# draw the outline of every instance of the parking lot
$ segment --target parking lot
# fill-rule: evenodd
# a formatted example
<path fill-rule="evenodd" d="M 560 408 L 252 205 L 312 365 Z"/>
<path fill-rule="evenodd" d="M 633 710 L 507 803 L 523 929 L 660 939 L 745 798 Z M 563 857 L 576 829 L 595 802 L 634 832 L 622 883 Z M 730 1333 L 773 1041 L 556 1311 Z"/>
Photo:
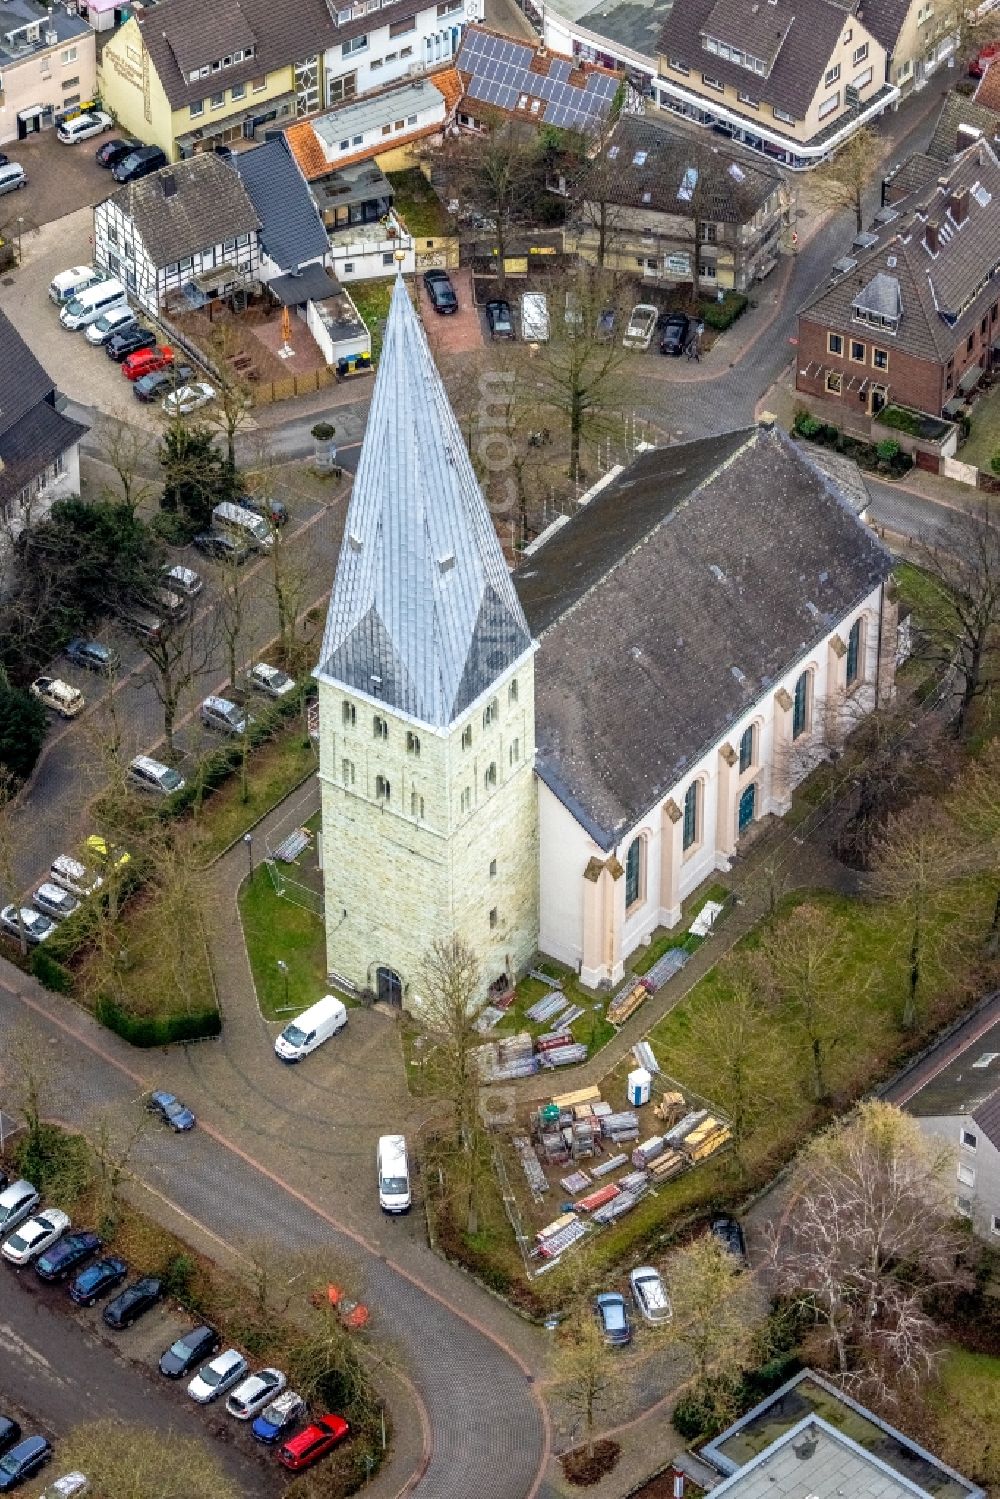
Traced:
<path fill-rule="evenodd" d="M 434 354 L 455 354 L 473 351 L 483 346 L 483 328 L 480 311 L 474 304 L 471 273 L 468 269 L 454 269 L 448 273 L 458 299 L 458 311 L 452 314 L 442 315 L 435 313 L 422 278 L 418 281 L 423 321 Z"/>
<path fill-rule="evenodd" d="M 52 1480 L 66 1469 L 59 1459 L 59 1442 L 74 1426 L 104 1418 L 151 1427 L 161 1433 L 207 1439 L 243 1495 L 267 1497 L 281 1492 L 284 1480 L 272 1457 L 221 1407 L 196 1408 L 185 1392 L 185 1381 L 166 1381 L 155 1369 L 160 1355 L 194 1320 L 166 1302 L 155 1308 L 122 1334 L 112 1334 L 101 1322 L 101 1306 L 86 1311 L 72 1307 L 65 1287 L 43 1285 L 30 1269 L 18 1271 L 0 1265 L 0 1413 L 17 1418 L 26 1434 L 42 1433 L 55 1445 L 55 1456 L 45 1476 Z"/>
<path fill-rule="evenodd" d="M 0 235 L 16 239 L 18 217 L 23 218 L 22 236 L 85 205 L 91 206 L 109 195 L 116 187 L 110 173 L 98 165 L 94 155 L 102 142 L 122 133 L 112 127 L 109 131 L 73 146 L 62 145 L 53 129 L 41 130 L 25 139 L 7 141 L 0 148 L 11 160 L 23 166 L 28 178 L 28 186 L 0 200 Z"/>

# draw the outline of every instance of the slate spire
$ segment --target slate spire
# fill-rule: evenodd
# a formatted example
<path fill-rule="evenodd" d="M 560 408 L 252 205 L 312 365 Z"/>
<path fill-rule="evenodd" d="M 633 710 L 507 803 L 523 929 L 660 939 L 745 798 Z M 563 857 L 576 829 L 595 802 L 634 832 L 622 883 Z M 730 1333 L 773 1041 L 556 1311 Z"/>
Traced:
<path fill-rule="evenodd" d="M 531 646 L 531 638 L 488 509 L 420 323 L 401 275 L 397 275 L 331 599 L 317 677 L 363 692 L 433 727 L 446 728 Z"/>

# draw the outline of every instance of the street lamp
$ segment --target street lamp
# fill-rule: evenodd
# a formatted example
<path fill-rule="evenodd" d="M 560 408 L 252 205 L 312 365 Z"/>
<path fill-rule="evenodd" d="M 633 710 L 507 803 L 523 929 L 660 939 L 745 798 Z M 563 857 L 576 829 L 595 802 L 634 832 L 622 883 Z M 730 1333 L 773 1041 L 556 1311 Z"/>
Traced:
<path fill-rule="evenodd" d="M 283 976 L 284 984 L 284 1002 L 286 1009 L 288 1006 L 288 964 L 283 960 L 277 959 L 277 967 Z"/>
<path fill-rule="evenodd" d="M 20 266 L 21 260 L 22 233 L 24 220 L 23 216 L 18 215 L 17 220 L 18 248 L 18 263 Z"/>
<path fill-rule="evenodd" d="M 254 870 L 252 836 L 251 832 L 246 832 L 243 836 L 243 841 L 247 849 L 249 862 L 249 875 L 252 881 Z"/>

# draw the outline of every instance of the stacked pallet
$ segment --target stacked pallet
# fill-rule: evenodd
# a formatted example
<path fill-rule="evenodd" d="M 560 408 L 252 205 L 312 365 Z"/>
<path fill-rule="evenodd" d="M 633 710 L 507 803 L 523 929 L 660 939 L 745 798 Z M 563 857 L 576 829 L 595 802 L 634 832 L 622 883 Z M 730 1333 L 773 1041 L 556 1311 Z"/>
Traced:
<path fill-rule="evenodd" d="M 593 1156 L 595 1152 L 595 1135 L 593 1119 L 584 1118 L 575 1120 L 571 1128 L 571 1153 L 574 1160 Z"/>
<path fill-rule="evenodd" d="M 645 977 L 655 990 L 663 986 L 673 974 L 681 970 L 693 954 L 683 947 L 677 946 L 667 950 L 650 968 Z"/>
<path fill-rule="evenodd" d="M 539 1139 L 539 1144 L 546 1162 L 553 1165 L 562 1165 L 570 1160 L 570 1149 L 560 1129 L 545 1129 L 540 1132 Z"/>
<path fill-rule="evenodd" d="M 611 1182 L 582 1198 L 575 1205 L 576 1209 L 586 1212 L 594 1212 L 619 1195 L 619 1187 Z"/>
<path fill-rule="evenodd" d="M 591 1177 L 585 1169 L 580 1169 L 560 1179 L 560 1185 L 568 1193 L 575 1195 L 591 1185 Z"/>
<path fill-rule="evenodd" d="M 648 1181 L 648 1173 L 644 1170 L 636 1170 L 628 1173 L 619 1179 L 617 1184 L 621 1192 L 637 1192 L 645 1189 Z"/>
<path fill-rule="evenodd" d="M 564 1009 L 567 1003 L 565 996 L 561 990 L 557 988 L 551 993 L 544 996 L 525 1011 L 526 1018 L 534 1023 L 539 1024 L 547 1021 Z"/>
<path fill-rule="evenodd" d="M 529 1032 L 521 1032 L 512 1037 L 502 1038 L 476 1049 L 475 1057 L 481 1076 L 485 1082 L 509 1081 L 521 1077 L 533 1075 L 538 1069 L 539 1063 L 533 1052 L 533 1041 Z"/>
<path fill-rule="evenodd" d="M 637 1115 L 632 1111 L 623 1111 L 605 1116 L 601 1121 L 602 1136 L 617 1146 L 638 1139 L 639 1135 L 639 1125 Z"/>
<path fill-rule="evenodd" d="M 543 1171 L 530 1140 L 523 1136 L 515 1136 L 512 1141 L 520 1160 L 534 1201 L 539 1202 L 550 1189 L 550 1185 Z"/>
<path fill-rule="evenodd" d="M 559 1030 L 546 1033 L 536 1038 L 535 1047 L 537 1052 L 542 1053 L 552 1049 L 574 1043 L 571 1032 L 564 1030 Z"/>
<path fill-rule="evenodd" d="M 664 1093 L 654 1106 L 653 1111 L 654 1115 L 665 1123 L 672 1127 L 683 1117 L 686 1106 L 684 1095 L 678 1091 L 669 1091 Z"/>
<path fill-rule="evenodd" d="M 653 1136 L 643 1142 L 634 1149 L 631 1155 L 631 1162 L 635 1167 L 644 1169 L 664 1151 L 665 1145 L 663 1136 Z"/>
<path fill-rule="evenodd" d="M 648 1168 L 648 1175 L 651 1181 L 656 1182 L 669 1180 L 685 1169 L 689 1163 L 685 1156 L 674 1150 L 666 1150 L 663 1154 L 657 1157 Z"/>
<path fill-rule="evenodd" d="M 693 1163 L 706 1159 L 731 1139 L 731 1130 L 725 1123 L 709 1115 L 684 1138 L 680 1147 Z"/>
<path fill-rule="evenodd" d="M 640 1006 L 648 996 L 650 991 L 644 980 L 637 981 L 630 979 L 622 986 L 609 1003 L 607 1014 L 607 1019 L 616 1026 L 622 1025 Z"/>
<path fill-rule="evenodd" d="M 674 1126 L 665 1135 L 665 1141 L 668 1146 L 677 1146 L 709 1115 L 706 1108 L 689 1112 Z"/>

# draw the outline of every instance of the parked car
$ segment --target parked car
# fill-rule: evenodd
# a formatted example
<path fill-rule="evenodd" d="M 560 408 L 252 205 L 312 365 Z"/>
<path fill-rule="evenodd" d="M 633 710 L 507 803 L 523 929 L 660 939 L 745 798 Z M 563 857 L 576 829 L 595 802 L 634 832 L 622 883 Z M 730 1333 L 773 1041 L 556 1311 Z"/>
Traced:
<path fill-rule="evenodd" d="M 63 920 L 79 911 L 80 901 L 66 890 L 53 882 L 45 881 L 37 888 L 32 897 L 33 905 L 45 915 L 57 920 Z"/>
<path fill-rule="evenodd" d="M 126 1288 L 108 1304 L 103 1313 L 103 1321 L 107 1326 L 116 1330 L 127 1328 L 162 1299 L 162 1282 L 158 1277 L 148 1276 L 138 1280 Z"/>
<path fill-rule="evenodd" d="M 219 732 L 230 735 L 242 735 L 248 731 L 255 721 L 242 706 L 228 699 L 217 696 L 209 696 L 202 703 L 200 709 L 201 722 L 207 727 Z"/>
<path fill-rule="evenodd" d="M 137 320 L 134 311 L 125 303 L 110 309 L 88 325 L 84 331 L 86 341 L 93 346 L 105 346 L 114 335 L 119 334 L 137 326 Z"/>
<path fill-rule="evenodd" d="M 182 789 L 186 782 L 175 769 L 155 760 L 151 757 L 139 755 L 133 758 L 129 765 L 127 774 L 130 781 L 140 789 L 166 795 Z"/>
<path fill-rule="evenodd" d="M 336 1415 L 328 1414 L 319 1417 L 302 1431 L 285 1442 L 277 1451 L 278 1461 L 287 1469 L 294 1472 L 300 1472 L 312 1466 L 328 1453 L 349 1435 L 350 1428 L 346 1420 Z"/>
<path fill-rule="evenodd" d="M 168 165 L 167 157 L 161 148 L 156 146 L 142 146 L 122 157 L 112 168 L 112 175 L 115 181 L 122 184 L 132 182 L 152 173 Z"/>
<path fill-rule="evenodd" d="M 107 273 L 88 264 L 72 267 L 55 275 L 49 285 L 48 294 L 51 301 L 56 305 L 61 307 L 95 285 L 107 278 Z"/>
<path fill-rule="evenodd" d="M 275 1368 L 267 1367 L 245 1379 L 234 1389 L 227 1399 L 226 1407 L 227 1413 L 239 1420 L 249 1420 L 257 1415 L 285 1388 L 287 1381 L 285 1374 Z"/>
<path fill-rule="evenodd" d="M 10 1417 L 0 1416 L 0 1452 L 5 1451 L 20 1439 L 22 1430 L 18 1422 Z"/>
<path fill-rule="evenodd" d="M 57 137 L 61 143 L 71 145 L 93 137 L 106 131 L 113 123 L 112 116 L 103 111 L 96 111 L 79 114 L 59 124 L 56 130 Z"/>
<path fill-rule="evenodd" d="M 623 339 L 623 346 L 643 350 L 648 350 L 657 322 L 659 313 L 658 308 L 649 304 L 638 304 L 633 307 Z"/>
<path fill-rule="evenodd" d="M 993 60 L 1000 52 L 1000 40 L 985 44 L 970 60 L 968 64 L 968 73 L 975 78 L 982 78 Z"/>
<path fill-rule="evenodd" d="M 672 1316 L 672 1308 L 669 1296 L 661 1276 L 655 1268 L 650 1266 L 642 1266 L 631 1270 L 629 1278 L 632 1294 L 640 1314 L 646 1322 L 656 1325 L 669 1321 Z"/>
<path fill-rule="evenodd" d="M 112 168 L 125 157 L 142 147 L 142 142 L 132 139 L 113 138 L 101 144 L 95 153 L 95 158 L 99 165 L 108 169 Z"/>
<path fill-rule="evenodd" d="M 244 508 L 266 520 L 270 525 L 280 528 L 287 524 L 289 520 L 289 512 L 285 503 L 281 500 L 269 497 L 260 497 L 249 495 L 241 495 L 237 502 Z"/>
<path fill-rule="evenodd" d="M 142 403 L 151 403 L 160 398 L 170 390 L 192 378 L 195 371 L 188 365 L 175 365 L 166 370 L 160 370 L 138 377 L 133 386 L 133 396 Z"/>
<path fill-rule="evenodd" d="M 109 359 L 121 364 L 126 357 L 141 350 L 155 347 L 157 343 L 157 333 L 134 322 L 132 325 L 114 333 L 105 344 L 105 351 Z"/>
<path fill-rule="evenodd" d="M 29 944 L 37 944 L 47 939 L 56 929 L 55 923 L 49 918 L 30 907 L 21 907 L 19 911 L 15 905 L 7 905 L 0 912 L 0 924 L 6 932 L 20 940 L 22 933 Z"/>
<path fill-rule="evenodd" d="M 77 716 L 85 706 L 84 696 L 78 689 L 60 679 L 47 676 L 40 676 L 33 681 L 30 688 L 31 694 L 60 717 L 69 718 Z"/>
<path fill-rule="evenodd" d="M 454 288 L 446 271 L 439 269 L 432 269 L 424 273 L 423 281 L 433 308 L 438 314 L 451 314 L 457 312 L 459 304 Z"/>
<path fill-rule="evenodd" d="M 39 1497 L 39 1499 L 71 1499 L 75 1496 L 80 1495 L 82 1499 L 85 1493 L 89 1491 L 89 1482 L 87 1476 L 78 1470 L 74 1470 L 57 1478 L 50 1483 Z"/>
<path fill-rule="evenodd" d="M 120 665 L 120 657 L 114 649 L 96 640 L 77 637 L 70 640 L 65 649 L 65 655 L 74 664 L 88 670 L 109 674 L 118 669 Z"/>
<path fill-rule="evenodd" d="M 610 342 L 613 338 L 617 321 L 617 314 L 615 308 L 604 308 L 598 316 L 595 332 L 596 339 L 600 342 Z"/>
<path fill-rule="evenodd" d="M 228 1349 L 218 1355 L 200 1369 L 198 1373 L 187 1386 L 187 1391 L 193 1400 L 202 1404 L 210 1403 L 239 1383 L 247 1375 L 248 1367 L 246 1359 L 234 1349 Z"/>
<path fill-rule="evenodd" d="M 532 344 L 548 342 L 550 334 L 550 327 L 548 301 L 545 293 L 533 292 L 526 292 L 521 295 L 520 304 L 521 338 L 523 342 Z"/>
<path fill-rule="evenodd" d="M 89 1231 L 76 1230 L 65 1234 L 53 1245 L 37 1257 L 34 1267 L 36 1275 L 45 1282 L 54 1283 L 64 1280 L 69 1274 L 103 1247 L 103 1241 L 97 1234 Z"/>
<path fill-rule="evenodd" d="M 719 1215 L 712 1219 L 710 1229 L 712 1235 L 735 1257 L 743 1263 L 747 1259 L 745 1237 L 741 1226 L 735 1218 L 727 1215 Z"/>
<path fill-rule="evenodd" d="M 9 1234 L 31 1214 L 40 1203 L 40 1196 L 36 1188 L 23 1177 L 5 1187 L 0 1196 L 0 1237 Z"/>
<path fill-rule="evenodd" d="M 247 682 L 250 688 L 264 693 L 271 697 L 280 699 L 295 690 L 295 683 L 293 678 L 278 668 L 266 662 L 259 662 L 254 665 L 247 674 Z"/>
<path fill-rule="evenodd" d="M 114 1256 L 108 1256 L 99 1260 L 79 1273 L 70 1284 L 69 1294 L 74 1303 L 81 1306 L 92 1306 L 99 1299 L 107 1294 L 124 1280 L 128 1272 L 126 1261 Z"/>
<path fill-rule="evenodd" d="M 206 382 L 198 382 L 191 384 L 184 384 L 164 397 L 161 403 L 162 408 L 166 415 L 171 416 L 190 414 L 211 402 L 216 396 L 215 388 Z"/>
<path fill-rule="evenodd" d="M 194 570 L 183 565 L 178 564 L 171 566 L 165 566 L 163 570 L 164 582 L 169 589 L 187 599 L 192 600 L 200 594 L 203 588 L 203 581 L 200 575 Z"/>
<path fill-rule="evenodd" d="M 232 565 L 242 565 L 251 557 L 252 551 L 248 544 L 229 534 L 212 531 L 197 534 L 193 537 L 192 544 L 205 555 Z"/>
<path fill-rule="evenodd" d="M 500 339 L 513 339 L 515 335 L 510 305 L 506 300 L 501 299 L 488 302 L 486 306 L 486 316 L 491 338 L 495 340 Z"/>
<path fill-rule="evenodd" d="M 192 1329 L 174 1342 L 163 1354 L 159 1362 L 159 1370 L 166 1378 L 177 1379 L 187 1374 L 215 1352 L 220 1346 L 220 1337 L 213 1327 L 205 1324 Z"/>
<path fill-rule="evenodd" d="M 9 161 L 0 167 L 0 196 L 28 186 L 28 177 L 23 166 L 17 163 Z"/>
<path fill-rule="evenodd" d="M 0 1458 L 0 1492 L 6 1492 L 21 1484 L 38 1472 L 53 1455 L 53 1450 L 48 1440 L 39 1434 L 21 1440 Z"/>
<path fill-rule="evenodd" d="M 50 867 L 49 880 L 79 899 L 84 899 L 95 893 L 103 884 L 103 878 L 91 870 L 79 860 L 63 854 L 56 857 Z"/>
<path fill-rule="evenodd" d="M 690 321 L 685 313 L 678 311 L 668 314 L 661 328 L 659 347 L 661 354 L 676 357 L 682 354 L 688 341 Z"/>
<path fill-rule="evenodd" d="M 3 1241 L 0 1252 L 8 1262 L 19 1266 L 28 1264 L 36 1255 L 41 1253 L 56 1241 L 70 1226 L 70 1216 L 59 1208 L 51 1208 L 28 1219 L 12 1234 Z"/>
<path fill-rule="evenodd" d="M 595 1298 L 594 1305 L 605 1341 L 615 1345 L 625 1345 L 631 1342 L 632 1332 L 625 1300 L 619 1292 L 598 1294 Z"/>
<path fill-rule="evenodd" d="M 145 1106 L 148 1112 L 156 1114 L 166 1122 L 173 1131 L 186 1132 L 193 1128 L 196 1122 L 195 1115 L 172 1094 L 164 1091 L 154 1091 L 148 1095 Z"/>
<path fill-rule="evenodd" d="M 305 1401 L 295 1392 L 286 1389 L 280 1394 L 254 1419 L 251 1430 L 254 1437 L 265 1444 L 272 1445 L 282 1440 L 298 1420 L 304 1415 L 306 1408 Z"/>
<path fill-rule="evenodd" d="M 173 364 L 174 356 L 172 348 L 166 344 L 138 350 L 124 359 L 121 365 L 122 373 L 127 380 L 134 381 L 148 374 L 158 372 Z"/>

